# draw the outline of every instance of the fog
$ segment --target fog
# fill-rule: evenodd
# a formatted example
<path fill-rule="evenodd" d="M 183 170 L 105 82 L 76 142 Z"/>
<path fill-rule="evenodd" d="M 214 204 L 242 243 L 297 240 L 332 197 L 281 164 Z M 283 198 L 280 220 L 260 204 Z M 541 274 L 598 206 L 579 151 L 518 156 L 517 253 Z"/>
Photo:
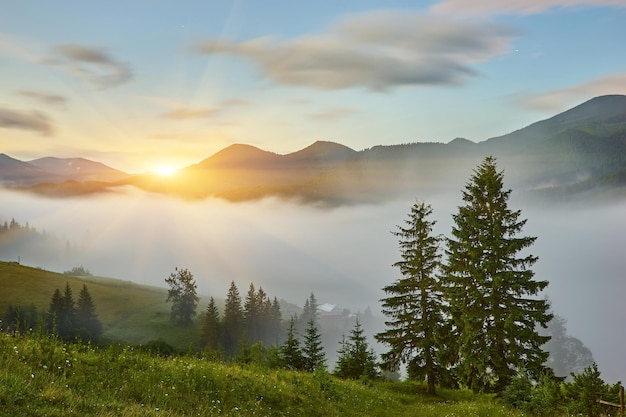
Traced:
<path fill-rule="evenodd" d="M 14 218 L 58 237 L 63 244 L 55 258 L 44 258 L 28 253 L 19 254 L 22 264 L 61 272 L 83 264 L 92 274 L 165 287 L 164 279 L 177 267 L 188 268 L 196 278 L 200 294 L 223 298 L 232 280 L 244 294 L 251 281 L 269 294 L 301 306 L 310 293 L 314 292 L 319 302 L 336 304 L 359 312 L 370 306 L 375 315 L 380 311 L 381 288 L 398 277 L 398 272 L 391 265 L 399 259 L 397 240 L 390 232 L 405 219 L 415 198 L 398 199 L 384 204 L 331 207 L 304 205 L 270 199 L 251 203 L 230 203 L 212 199 L 190 202 L 129 190 L 127 194 L 80 198 L 48 199 L 1 190 L 0 223 Z M 626 207 L 619 205 L 574 207 L 570 205 L 540 207 L 527 202 L 511 200 L 511 208 L 522 208 L 522 217 L 528 219 L 524 234 L 539 237 L 530 252 L 540 258 L 535 266 L 536 278 L 551 281 L 544 295 L 550 299 L 554 311 L 568 320 L 568 332 L 583 341 L 592 351 L 605 380 L 614 382 L 626 375 L 626 362 L 621 357 L 626 341 L 622 323 L 626 305 L 622 300 L 625 293 L 626 249 Z M 437 232 L 448 236 L 452 221 L 451 216 L 460 202 L 460 193 L 448 196 L 420 197 L 433 206 Z M 0 260 L 16 261 L 0 253 Z"/>

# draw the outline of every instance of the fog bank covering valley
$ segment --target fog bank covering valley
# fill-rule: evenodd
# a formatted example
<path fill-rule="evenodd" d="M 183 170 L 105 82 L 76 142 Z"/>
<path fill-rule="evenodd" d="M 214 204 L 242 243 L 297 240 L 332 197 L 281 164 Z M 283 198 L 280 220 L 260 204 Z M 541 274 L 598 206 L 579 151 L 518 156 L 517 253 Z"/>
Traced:
<path fill-rule="evenodd" d="M 127 194 L 101 195 L 80 198 L 50 199 L 4 190 L 0 191 L 0 198 L 3 202 L 0 222 L 15 220 L 33 226 L 59 239 L 58 250 L 45 253 L 0 253 L 0 260 L 14 261 L 17 254 L 23 264 L 61 272 L 82 264 L 94 274 L 164 287 L 164 280 L 175 267 L 188 268 L 197 280 L 199 294 L 223 298 L 232 280 L 243 290 L 252 282 L 278 297 L 300 306 L 312 290 L 320 303 L 330 303 L 361 312 L 369 306 L 376 315 L 380 312 L 381 288 L 399 277 L 399 271 L 391 266 L 399 257 L 398 243 L 391 231 L 404 222 L 411 205 L 418 199 L 432 204 L 437 222 L 435 232 L 449 237 L 453 215 L 461 201 L 460 184 L 458 192 L 400 198 L 379 204 L 344 205 L 335 207 L 307 205 L 276 199 L 265 199 L 257 202 L 231 203 L 216 198 L 191 202 L 130 189 Z M 510 208 L 522 210 L 522 218 L 528 219 L 524 234 L 539 237 L 529 251 L 540 258 L 534 268 L 537 278 L 551 282 L 543 295 L 549 298 L 556 313 L 567 318 L 568 333 L 582 340 L 592 351 L 606 381 L 616 381 L 624 378 L 626 367 L 621 357 L 626 337 L 620 330 L 626 310 L 624 302 L 626 259 L 623 255 L 626 239 L 622 229 L 626 221 L 626 204 L 608 203 L 604 205 L 577 205 L 571 204 L 540 205 L 522 197 L 513 189 Z"/>

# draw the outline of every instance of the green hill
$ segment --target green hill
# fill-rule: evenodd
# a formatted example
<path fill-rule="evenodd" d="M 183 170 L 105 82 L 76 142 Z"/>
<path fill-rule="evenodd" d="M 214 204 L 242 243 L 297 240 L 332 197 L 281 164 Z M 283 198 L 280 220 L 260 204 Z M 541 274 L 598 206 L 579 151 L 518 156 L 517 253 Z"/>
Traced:
<path fill-rule="evenodd" d="M 165 302 L 167 295 L 167 289 L 142 285 L 126 281 L 107 278 L 70 276 L 25 266 L 15 263 L 0 262 L 0 318 L 9 305 L 29 307 L 32 303 L 39 311 L 48 310 L 52 295 L 57 288 L 63 291 L 67 282 L 70 286 L 76 299 L 84 283 L 94 299 L 97 314 L 104 327 L 103 339 L 135 344 L 141 344 L 152 340 L 161 339 L 179 349 L 184 349 L 191 343 L 196 343 L 200 339 L 198 326 L 190 328 L 175 326 L 169 320 L 170 305 Z"/>
<path fill-rule="evenodd" d="M 79 344 L 63 344 L 55 339 L 33 333 L 19 338 L 0 332 L 0 416 L 65 416 L 69 415 L 92 416 L 236 416 L 417 416 L 432 417 L 455 416 L 514 417 L 523 415 L 506 407 L 490 395 L 474 395 L 467 391 L 440 390 L 439 396 L 425 396 L 423 385 L 411 382 L 364 382 L 339 380 L 324 372 L 308 373 L 249 366 L 227 365 L 192 356 L 159 357 L 136 349 L 115 347 L 101 349 Z"/>

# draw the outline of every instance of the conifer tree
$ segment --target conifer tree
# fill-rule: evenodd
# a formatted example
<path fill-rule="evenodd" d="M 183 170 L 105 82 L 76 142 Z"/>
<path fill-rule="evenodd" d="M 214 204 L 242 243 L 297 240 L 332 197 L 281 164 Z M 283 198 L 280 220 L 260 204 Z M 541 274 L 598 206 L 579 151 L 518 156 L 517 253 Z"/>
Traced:
<path fill-rule="evenodd" d="M 95 305 L 86 285 L 84 283 L 79 295 L 76 311 L 76 334 L 84 341 L 94 341 L 98 340 L 102 332 L 102 325 L 95 312 Z"/>
<path fill-rule="evenodd" d="M 286 338 L 285 342 L 280 347 L 280 362 L 284 368 L 292 370 L 302 370 L 304 365 L 304 360 L 299 340 L 296 335 L 295 326 L 295 319 L 293 316 L 289 322 Z"/>
<path fill-rule="evenodd" d="M 221 334 L 219 313 L 213 297 L 211 297 L 206 310 L 205 314 L 203 318 L 201 338 L 202 344 L 208 351 L 218 351 L 220 348 L 220 342 Z"/>
<path fill-rule="evenodd" d="M 356 319 L 355 325 L 347 341 L 343 339 L 341 348 L 338 353 L 338 357 L 335 370 L 335 374 L 341 378 L 356 379 L 363 377 L 374 379 L 378 376 L 376 361 L 376 356 L 373 350 L 369 348 L 362 326 L 358 318 Z"/>
<path fill-rule="evenodd" d="M 302 350 L 303 356 L 303 369 L 310 372 L 320 369 L 325 368 L 325 355 L 322 344 L 321 337 L 317 326 L 314 320 L 310 320 L 307 327 Z"/>
<path fill-rule="evenodd" d="M 302 313 L 299 318 L 298 323 L 298 328 L 301 332 L 305 332 L 309 325 L 309 321 L 313 320 L 314 323 L 317 324 L 318 318 L 318 306 L 317 301 L 312 291 L 310 295 L 305 301 Z"/>
<path fill-rule="evenodd" d="M 271 317 L 268 344 L 279 344 L 283 337 L 282 320 L 282 315 L 280 305 L 278 299 L 274 297 L 271 308 Z"/>
<path fill-rule="evenodd" d="M 390 350 L 382 355 L 383 363 L 386 369 L 396 370 L 400 363 L 406 363 L 412 371 L 410 377 L 426 379 L 429 393 L 434 394 L 436 385 L 446 372 L 446 349 L 443 336 L 444 327 L 443 308 L 443 296 L 437 275 L 441 266 L 441 255 L 439 251 L 440 237 L 432 234 L 433 227 L 436 222 L 428 219 L 432 212 L 431 206 L 422 202 L 416 202 L 412 207 L 408 218 L 405 222 L 405 227 L 399 226 L 393 234 L 399 237 L 399 243 L 402 260 L 393 265 L 401 270 L 402 278 L 383 288 L 387 297 L 382 300 L 383 312 L 390 319 L 386 322 L 387 330 L 374 336 L 379 342 L 389 345 Z"/>
<path fill-rule="evenodd" d="M 232 357 L 236 352 L 243 338 L 243 330 L 244 320 L 243 311 L 241 303 L 241 298 L 237 287 L 234 282 L 231 282 L 225 303 L 223 323 L 224 339 L 223 337 L 224 348 L 227 354 Z"/>
<path fill-rule="evenodd" d="M 454 336 L 459 344 L 458 350 L 460 361 L 456 370 L 463 384 L 476 391 L 491 391 L 500 392 L 508 385 L 518 368 L 524 368 L 534 377 L 539 377 L 548 355 L 540 347 L 549 339 L 539 335 L 536 330 L 537 323 L 544 327 L 551 318 L 547 301 L 534 297 L 548 285 L 548 281 L 537 281 L 533 279 L 534 273 L 530 268 L 538 259 L 531 254 L 519 254 L 535 242 L 535 237 L 519 236 L 526 222 L 520 219 L 521 211 L 509 209 L 508 202 L 511 190 L 503 190 L 503 172 L 497 171 L 495 158 L 487 157 L 474 171 L 462 194 L 463 203 L 453 217 L 452 237 L 447 240 L 447 265 L 445 269 L 445 288 L 455 329 Z"/>
<path fill-rule="evenodd" d="M 197 295 L 197 286 L 194 277 L 188 269 L 181 269 L 175 268 L 175 272 L 171 273 L 165 281 L 169 286 L 167 302 L 172 302 L 171 313 L 171 319 L 176 323 L 183 325 L 191 325 L 194 316 L 196 316 L 196 310 L 199 299 Z"/>
<path fill-rule="evenodd" d="M 244 303 L 243 315 L 245 328 L 246 337 L 250 343 L 254 343 L 259 340 L 259 331 L 261 311 L 261 305 L 262 301 L 259 300 L 253 283 L 251 283 Z"/>

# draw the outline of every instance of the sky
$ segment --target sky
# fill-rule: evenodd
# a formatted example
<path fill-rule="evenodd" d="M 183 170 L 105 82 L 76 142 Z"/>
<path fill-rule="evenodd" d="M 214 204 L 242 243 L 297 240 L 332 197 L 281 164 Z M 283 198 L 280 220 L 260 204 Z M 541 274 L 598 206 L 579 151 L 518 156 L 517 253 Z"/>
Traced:
<path fill-rule="evenodd" d="M 602 94 L 626 94 L 626 55 L 623 44 L 626 34 L 626 2 L 622 0 L 509 0 L 374 1 L 358 0 L 310 2 L 238 0 L 234 1 L 188 0 L 184 2 L 153 0 L 90 2 L 76 0 L 42 1 L 0 1 L 0 152 L 25 161 L 45 156 L 86 157 L 134 174 L 167 166 L 177 168 L 197 162 L 234 143 L 246 143 L 281 154 L 297 151 L 318 140 L 336 141 L 359 151 L 376 145 L 415 142 L 447 142 L 460 136 L 477 142 L 505 134 L 551 116 Z"/>

